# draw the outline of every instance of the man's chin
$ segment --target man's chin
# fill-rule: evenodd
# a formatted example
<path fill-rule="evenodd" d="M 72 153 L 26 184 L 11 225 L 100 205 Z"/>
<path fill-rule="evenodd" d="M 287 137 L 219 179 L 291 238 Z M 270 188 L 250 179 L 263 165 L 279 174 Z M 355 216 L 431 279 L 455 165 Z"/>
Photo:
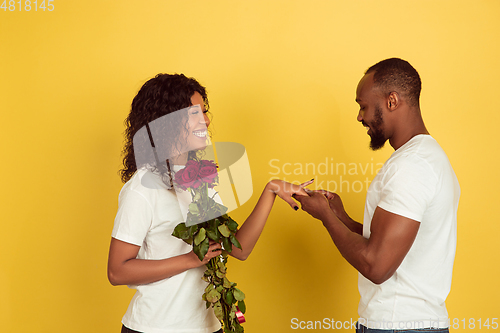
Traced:
<path fill-rule="evenodd" d="M 371 142 L 370 140 L 370 149 L 374 151 L 379 150 L 384 147 L 385 143 L 386 143 L 387 139 L 378 139 L 380 140 L 375 139 L 372 138 Z"/>

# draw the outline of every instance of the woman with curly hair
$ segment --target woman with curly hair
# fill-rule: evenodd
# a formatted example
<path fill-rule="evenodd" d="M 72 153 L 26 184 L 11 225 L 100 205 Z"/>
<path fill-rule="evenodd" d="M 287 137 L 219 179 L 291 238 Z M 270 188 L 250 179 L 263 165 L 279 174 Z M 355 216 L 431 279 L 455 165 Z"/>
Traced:
<path fill-rule="evenodd" d="M 221 244 L 212 242 L 202 262 L 187 243 L 171 235 L 175 226 L 183 221 L 175 191 L 171 185 L 172 175 L 183 167 L 189 159 L 195 159 L 206 145 L 207 131 L 210 121 L 207 115 L 209 104 L 205 88 L 194 79 L 180 74 L 160 74 L 145 83 L 134 99 L 126 123 L 124 154 L 121 178 L 124 184 L 119 196 L 119 208 L 115 219 L 108 259 L 108 278 L 112 285 L 126 285 L 137 290 L 122 320 L 122 332 L 168 333 L 173 332 L 211 333 L 215 331 L 222 332 L 220 325 L 211 308 L 207 310 L 201 297 L 207 284 L 202 278 L 207 261 L 221 254 Z M 274 179 L 267 184 L 253 211 L 235 234 L 243 249 L 233 248 L 231 255 L 244 261 L 253 249 L 264 227 L 276 196 L 280 196 L 296 210 L 299 206 L 290 198 L 293 193 L 306 195 L 302 187 Z M 169 121 L 161 121 L 161 135 L 151 140 L 152 122 L 169 114 Z M 160 156 L 168 156 L 167 160 L 159 161 L 157 152 L 150 154 L 153 140 L 157 147 L 162 146 L 164 151 Z M 150 183 L 154 181 L 154 186 L 144 186 L 142 179 L 146 174 Z M 142 135 L 144 140 L 137 140 Z"/>

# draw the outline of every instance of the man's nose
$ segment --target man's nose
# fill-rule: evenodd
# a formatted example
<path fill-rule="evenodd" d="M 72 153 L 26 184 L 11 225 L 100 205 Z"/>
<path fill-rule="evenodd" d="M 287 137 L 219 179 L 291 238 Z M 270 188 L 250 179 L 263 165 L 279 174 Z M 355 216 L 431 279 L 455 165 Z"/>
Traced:
<path fill-rule="evenodd" d="M 363 114 L 361 110 L 360 110 L 358 114 L 357 119 L 358 122 L 362 122 L 363 118 Z"/>

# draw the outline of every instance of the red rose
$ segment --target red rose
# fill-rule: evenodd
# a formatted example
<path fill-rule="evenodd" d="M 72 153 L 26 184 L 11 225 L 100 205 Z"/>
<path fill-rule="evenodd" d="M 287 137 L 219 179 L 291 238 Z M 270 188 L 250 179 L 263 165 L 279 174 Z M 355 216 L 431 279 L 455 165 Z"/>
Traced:
<path fill-rule="evenodd" d="M 197 178 L 193 183 L 191 186 L 192 188 L 196 189 L 202 185 L 203 183 L 203 182 L 198 176 Z"/>
<path fill-rule="evenodd" d="M 175 175 L 175 181 L 182 189 L 186 189 L 193 186 L 198 177 L 200 167 L 198 163 L 190 160 L 186 163 L 186 167 L 178 171 Z M 196 187 L 200 186 L 198 183 Z M 190 162 L 195 162 L 191 164 Z"/>
<path fill-rule="evenodd" d="M 214 181 L 214 179 L 218 176 L 217 169 L 217 165 L 211 161 L 203 160 L 201 162 L 201 166 L 199 171 L 199 175 L 203 180 L 205 182 L 211 185 Z"/>
<path fill-rule="evenodd" d="M 212 160 L 201 160 L 200 163 L 201 167 L 208 166 L 212 166 L 217 168 L 217 164 Z"/>
<path fill-rule="evenodd" d="M 187 162 L 185 166 L 186 167 L 193 165 L 194 166 L 200 167 L 200 165 L 201 163 L 194 160 L 191 160 L 187 161 Z"/>

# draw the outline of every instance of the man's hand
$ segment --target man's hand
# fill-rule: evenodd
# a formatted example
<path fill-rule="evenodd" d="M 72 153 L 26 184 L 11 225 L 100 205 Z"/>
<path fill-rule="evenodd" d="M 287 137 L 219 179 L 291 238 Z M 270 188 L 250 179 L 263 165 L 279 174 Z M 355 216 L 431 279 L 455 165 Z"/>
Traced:
<path fill-rule="evenodd" d="M 307 190 L 307 196 L 303 196 L 295 195 L 294 198 L 301 203 L 302 209 L 308 213 L 315 218 L 323 221 L 328 215 L 334 213 L 330 207 L 329 201 L 325 195 L 319 192 Z"/>
<path fill-rule="evenodd" d="M 333 212 L 341 221 L 345 221 L 347 216 L 348 216 L 346 212 L 341 199 L 339 195 L 335 193 L 324 190 L 318 190 L 314 192 L 317 192 L 323 194 L 328 200 L 328 201 L 330 208 Z"/>

